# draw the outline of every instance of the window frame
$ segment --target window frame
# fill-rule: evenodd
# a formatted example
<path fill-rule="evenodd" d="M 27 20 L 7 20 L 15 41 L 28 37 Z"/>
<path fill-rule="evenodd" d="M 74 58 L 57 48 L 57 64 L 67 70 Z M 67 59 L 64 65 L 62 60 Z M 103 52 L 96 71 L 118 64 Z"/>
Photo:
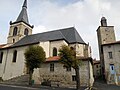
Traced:
<path fill-rule="evenodd" d="M 25 34 L 27 36 L 29 32 L 27 28 L 25 28 L 24 32 L 24 36 Z"/>
<path fill-rule="evenodd" d="M 76 75 L 72 75 L 72 81 L 76 81 Z"/>
<path fill-rule="evenodd" d="M 96 68 L 98 68 L 99 67 L 97 63 Z"/>
<path fill-rule="evenodd" d="M 1 52 L 0 53 L 0 63 L 2 63 L 3 59 L 3 54 L 5 53 Z"/>
<path fill-rule="evenodd" d="M 50 63 L 50 72 L 54 72 L 54 63 Z"/>
<path fill-rule="evenodd" d="M 15 39 L 13 39 L 13 43 L 15 43 Z"/>
<path fill-rule="evenodd" d="M 66 67 L 66 71 L 69 72 L 71 71 L 71 67 Z"/>
<path fill-rule="evenodd" d="M 12 62 L 15 63 L 17 59 L 17 50 L 14 50 L 13 54 L 13 58 Z"/>
<path fill-rule="evenodd" d="M 53 49 L 53 56 L 57 56 L 57 48 L 55 46 Z"/>
<path fill-rule="evenodd" d="M 113 53 L 112 52 L 108 52 L 108 57 L 109 59 L 113 59 Z"/>
<path fill-rule="evenodd" d="M 16 27 L 14 27 L 13 32 L 13 36 L 16 36 L 18 31 L 18 28 Z"/>

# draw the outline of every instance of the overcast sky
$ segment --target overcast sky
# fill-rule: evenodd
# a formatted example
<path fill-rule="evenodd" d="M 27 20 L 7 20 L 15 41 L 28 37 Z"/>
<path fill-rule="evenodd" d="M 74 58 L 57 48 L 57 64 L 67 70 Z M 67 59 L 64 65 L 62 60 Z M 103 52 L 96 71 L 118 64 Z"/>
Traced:
<path fill-rule="evenodd" d="M 76 28 L 80 35 L 86 43 L 90 42 L 89 43 L 92 49 L 92 57 L 95 58 L 99 59 L 98 54 L 98 50 L 97 35 L 96 31 L 98 27 L 100 24 L 100 20 L 102 16 L 105 16 L 107 18 L 108 26 L 115 26 L 115 31 L 117 40 L 120 40 L 120 1 L 118 0 L 28 0 L 28 12 L 29 20 L 31 25 L 34 25 L 33 33 L 39 33 L 47 31 L 54 30 L 62 28 L 73 27 L 73 26 Z M 9 22 L 12 21 L 14 22 L 17 18 L 22 8 L 23 2 L 25 0 L 0 0 L 0 44 L 6 43 L 9 29 Z"/>

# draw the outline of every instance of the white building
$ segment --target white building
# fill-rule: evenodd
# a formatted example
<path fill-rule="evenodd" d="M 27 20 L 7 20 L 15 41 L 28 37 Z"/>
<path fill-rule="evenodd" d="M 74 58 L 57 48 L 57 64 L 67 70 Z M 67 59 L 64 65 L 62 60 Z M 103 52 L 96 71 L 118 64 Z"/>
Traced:
<path fill-rule="evenodd" d="M 14 22 L 11 21 L 10 23 L 10 27 L 8 36 L 7 40 L 7 44 L 1 45 L 0 46 L 0 76 L 3 80 L 7 80 L 18 76 L 24 75 L 28 72 L 26 70 L 24 53 L 27 48 L 32 45 L 37 45 L 42 46 L 44 50 L 46 53 L 46 63 L 45 63 L 40 66 L 42 67 L 34 71 L 34 77 L 35 83 L 43 83 L 40 81 L 44 81 L 44 79 L 48 79 L 48 78 L 55 81 L 56 80 L 60 82 L 65 85 L 75 84 L 75 74 L 73 69 L 70 70 L 72 71 L 66 71 L 62 64 L 58 63 L 59 62 L 58 58 L 60 58 L 57 56 L 59 52 L 58 51 L 61 45 L 67 45 L 76 49 L 77 54 L 76 56 L 80 58 L 83 62 L 83 66 L 81 67 L 80 68 L 80 75 L 81 85 L 92 85 L 94 81 L 93 76 L 92 65 L 92 61 L 90 49 L 90 46 L 84 42 L 77 31 L 74 27 L 72 27 L 56 30 L 51 31 L 42 33 L 34 34 L 32 34 L 32 30 L 33 26 L 29 24 L 29 22 L 27 14 L 27 0 L 25 0 L 21 11 L 16 21 Z M 51 71 L 52 69 L 52 73 Z"/>

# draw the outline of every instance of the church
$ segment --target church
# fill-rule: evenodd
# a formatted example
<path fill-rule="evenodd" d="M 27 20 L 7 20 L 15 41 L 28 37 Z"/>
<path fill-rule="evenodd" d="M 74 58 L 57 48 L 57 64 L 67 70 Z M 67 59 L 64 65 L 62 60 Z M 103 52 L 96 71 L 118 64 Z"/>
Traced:
<path fill-rule="evenodd" d="M 24 54 L 26 49 L 30 46 L 34 46 L 38 45 L 42 47 L 44 50 L 46 54 L 46 60 L 40 67 L 40 68 L 34 70 L 33 79 L 34 80 L 36 84 L 40 84 L 46 80 L 49 80 L 55 82 L 59 82 L 59 85 L 64 86 L 70 86 L 75 85 L 75 75 L 76 77 L 74 69 L 70 68 L 67 68 L 63 67 L 63 64 L 59 63 L 59 59 L 58 52 L 59 54 L 59 49 L 62 45 L 66 45 L 75 49 L 76 51 L 76 55 L 82 62 L 82 66 L 80 66 L 80 79 L 81 85 L 86 86 L 93 85 L 94 80 L 93 75 L 92 65 L 91 50 L 89 44 L 86 44 L 77 31 L 74 27 L 70 27 L 52 31 L 35 34 L 32 34 L 33 24 L 32 26 L 29 22 L 27 10 L 27 0 L 24 0 L 24 1 L 21 12 L 20 13 L 18 17 L 15 22 L 10 21 L 10 26 L 9 33 L 7 39 L 7 44 L 4 44 L 0 45 L 0 77 L 2 80 L 6 80 L 27 74 L 27 69 L 25 63 L 25 59 Z"/>

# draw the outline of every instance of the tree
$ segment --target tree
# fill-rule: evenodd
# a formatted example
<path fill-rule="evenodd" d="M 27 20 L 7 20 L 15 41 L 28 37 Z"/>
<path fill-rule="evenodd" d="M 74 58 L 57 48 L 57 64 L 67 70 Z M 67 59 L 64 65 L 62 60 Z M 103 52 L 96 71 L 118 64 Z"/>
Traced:
<path fill-rule="evenodd" d="M 63 65 L 64 63 L 64 67 L 69 68 L 71 67 L 75 70 L 76 74 L 76 86 L 77 90 L 81 89 L 80 88 L 80 80 L 79 67 L 81 65 L 81 61 L 76 58 L 76 51 L 72 48 L 68 47 L 70 46 L 62 45 L 59 51 L 60 61 Z"/>
<path fill-rule="evenodd" d="M 29 72 L 28 71 L 29 75 L 29 85 L 32 85 L 32 75 L 34 71 L 35 68 L 39 68 L 41 63 L 45 61 L 45 53 L 42 47 L 40 46 L 30 46 L 27 50 L 26 48 L 25 54 L 24 52 L 25 58 L 26 63 L 25 63 L 27 68 Z"/>

